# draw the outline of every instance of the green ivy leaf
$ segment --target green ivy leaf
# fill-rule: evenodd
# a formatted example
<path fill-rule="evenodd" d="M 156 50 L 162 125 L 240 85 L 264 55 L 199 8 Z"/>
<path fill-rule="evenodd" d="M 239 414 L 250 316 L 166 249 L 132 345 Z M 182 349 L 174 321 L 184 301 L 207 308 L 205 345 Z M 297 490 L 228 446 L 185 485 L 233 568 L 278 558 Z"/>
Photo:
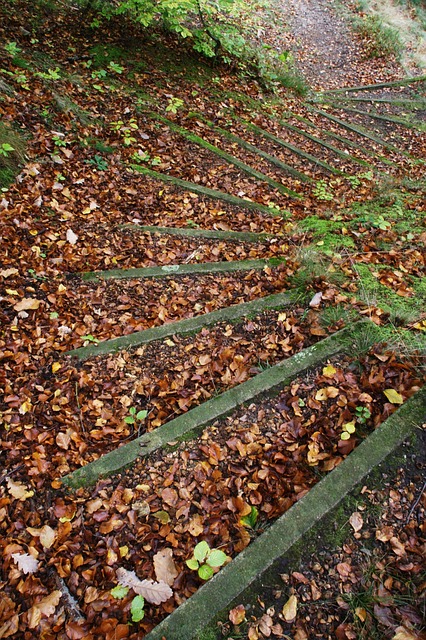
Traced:
<path fill-rule="evenodd" d="M 130 588 L 122 585 L 118 585 L 110 591 L 111 595 L 116 599 L 120 599 L 124 598 L 127 594 Z"/>
<path fill-rule="evenodd" d="M 244 526 L 251 528 L 253 528 L 255 525 L 257 521 L 258 517 L 258 511 L 256 507 L 252 506 L 250 514 L 241 517 L 240 519 L 240 523 Z"/>
<path fill-rule="evenodd" d="M 205 564 L 198 569 L 198 574 L 200 578 L 204 580 L 208 580 L 212 577 L 214 573 L 212 568 L 209 565 Z"/>
<path fill-rule="evenodd" d="M 143 619 L 145 614 L 144 609 L 144 598 L 140 595 L 138 595 L 132 600 L 131 609 L 130 608 L 132 620 L 134 622 L 138 622 Z"/>

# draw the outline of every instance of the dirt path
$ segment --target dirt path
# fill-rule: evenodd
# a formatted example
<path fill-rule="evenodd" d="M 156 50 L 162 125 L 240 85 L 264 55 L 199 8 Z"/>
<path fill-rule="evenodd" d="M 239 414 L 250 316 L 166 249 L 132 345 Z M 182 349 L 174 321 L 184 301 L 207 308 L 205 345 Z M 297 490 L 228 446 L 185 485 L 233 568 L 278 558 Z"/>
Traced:
<path fill-rule="evenodd" d="M 371 60 L 367 59 L 361 43 L 351 30 L 344 18 L 339 15 L 332 3 L 328 0 L 281 0 L 280 5 L 286 19 L 292 48 L 297 66 L 311 86 L 315 89 L 320 90 L 335 87 L 361 83 L 368 73 L 371 79 Z M 376 80 L 387 79 L 398 70 L 398 65 L 390 61 L 376 62 L 378 76 Z"/>

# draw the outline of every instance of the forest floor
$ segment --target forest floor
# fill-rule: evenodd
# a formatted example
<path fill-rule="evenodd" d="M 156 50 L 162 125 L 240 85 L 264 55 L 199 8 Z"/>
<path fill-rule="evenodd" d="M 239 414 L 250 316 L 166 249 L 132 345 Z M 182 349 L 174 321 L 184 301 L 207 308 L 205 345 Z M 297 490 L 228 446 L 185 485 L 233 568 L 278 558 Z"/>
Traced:
<path fill-rule="evenodd" d="M 387 86 L 405 76 L 396 58 L 369 58 L 369 47 L 325 1 L 291 0 L 291 15 L 282 33 L 286 12 L 265 25 L 265 40 L 290 48 L 312 89 L 304 99 L 283 88 L 268 96 L 255 80 L 203 63 L 175 43 L 114 21 L 89 28 L 79 24 L 76 11 L 50 2 L 6 1 L 0 9 L 1 61 L 0 71 L 1 219 L 1 423 L 0 530 L 1 569 L 0 638 L 141 638 L 199 588 L 203 581 L 186 563 L 201 540 L 235 558 L 257 533 L 287 510 L 422 386 L 424 381 L 425 311 L 425 81 Z M 265 609 L 230 613 L 232 625 L 218 626 L 218 637 L 374 638 L 421 639 L 425 582 L 421 561 L 424 545 L 423 459 L 410 453 L 411 467 L 400 468 L 398 479 L 367 487 L 350 523 L 355 534 L 284 577 L 274 605 L 259 593 Z M 363 318 L 371 319 L 382 337 L 371 347 L 369 332 L 352 353 L 332 358 L 283 386 L 277 398 L 258 400 L 207 427 L 199 437 L 139 461 L 129 470 L 72 493 L 61 480 L 116 448 L 149 433 Z M 113 592 L 121 568 L 170 588 L 159 604 L 146 598 L 143 620 L 136 619 L 133 591 Z M 208 314 L 285 292 L 290 301 L 235 320 L 210 323 Z M 385 82 L 384 86 L 347 94 L 326 94 L 329 88 Z M 172 324 L 199 317 L 203 329 L 187 334 Z M 304 603 L 293 620 L 282 610 L 292 596 Z M 152 340 L 143 331 L 171 325 L 170 335 Z M 117 351 L 111 339 L 138 338 L 131 347 Z M 368 539 L 376 541 L 366 564 L 361 546 Z M 160 277 L 128 270 L 159 267 Z M 370 502 L 374 515 L 363 515 Z"/>

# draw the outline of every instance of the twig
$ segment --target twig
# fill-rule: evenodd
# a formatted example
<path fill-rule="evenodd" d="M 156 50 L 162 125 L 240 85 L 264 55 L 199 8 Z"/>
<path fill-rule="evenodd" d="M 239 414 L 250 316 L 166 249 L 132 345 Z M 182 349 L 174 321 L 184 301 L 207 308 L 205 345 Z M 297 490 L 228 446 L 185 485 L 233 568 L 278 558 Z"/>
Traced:
<path fill-rule="evenodd" d="M 409 521 L 411 517 L 411 516 L 419 503 L 426 488 L 426 481 L 425 481 L 419 494 L 417 498 L 412 505 L 408 514 L 404 522 L 405 526 Z"/>
<path fill-rule="evenodd" d="M 60 577 L 54 568 L 51 568 L 50 572 L 54 579 L 57 587 L 61 591 L 62 595 L 62 599 L 65 607 L 69 615 L 75 622 L 82 623 L 87 622 L 81 611 L 79 605 L 77 601 L 71 593 L 68 587 L 62 577 Z"/>

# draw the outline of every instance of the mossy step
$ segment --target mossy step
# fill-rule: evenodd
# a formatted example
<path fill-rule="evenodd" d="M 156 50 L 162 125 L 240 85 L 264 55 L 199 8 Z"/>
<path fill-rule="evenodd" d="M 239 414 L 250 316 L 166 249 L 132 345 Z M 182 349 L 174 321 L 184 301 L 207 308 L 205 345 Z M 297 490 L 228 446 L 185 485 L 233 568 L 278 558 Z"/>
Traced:
<path fill-rule="evenodd" d="M 319 129 L 317 125 L 306 118 L 297 114 L 291 113 L 292 117 L 296 119 L 319 132 L 320 134 L 341 142 L 352 149 L 356 149 L 369 156 L 389 166 L 398 167 L 398 164 L 379 154 L 375 151 L 367 148 L 358 143 L 329 130 L 323 128 Z"/>
<path fill-rule="evenodd" d="M 318 96 L 338 93 L 347 93 L 352 92 L 372 90 L 376 90 L 384 88 L 399 87 L 418 83 L 419 82 L 426 82 L 426 75 L 417 76 L 404 78 L 400 80 L 379 83 L 366 85 L 362 85 L 338 88 L 320 92 L 319 91 Z"/>
<path fill-rule="evenodd" d="M 270 259 L 257 259 L 236 261 L 214 262 L 183 264 L 176 264 L 143 268 L 121 269 L 116 269 L 82 273 L 81 277 L 84 281 L 88 281 L 114 279 L 134 279 L 153 278 L 157 279 L 166 277 L 198 274 L 196 275 L 204 274 L 223 273 L 246 270 L 261 270 L 268 266 L 273 267 L 284 262 L 279 258 L 274 258 Z"/>
<path fill-rule="evenodd" d="M 347 152 L 343 151 L 318 137 L 312 135 L 302 129 L 283 120 L 279 120 L 279 124 L 289 130 L 302 136 L 327 149 L 331 151 L 335 154 L 347 160 L 363 166 L 369 166 L 368 162 L 364 160 L 351 155 Z"/>
<path fill-rule="evenodd" d="M 408 120 L 400 117 L 380 114 L 376 112 L 369 112 L 344 105 L 341 105 L 333 101 L 328 104 L 334 108 L 340 109 L 348 112 L 383 121 L 395 124 L 398 124 L 407 128 L 415 129 L 421 131 L 426 131 L 426 126 L 421 123 Z"/>
<path fill-rule="evenodd" d="M 319 115 L 320 115 L 346 129 L 354 132 L 360 136 L 364 137 L 372 141 L 389 150 L 397 153 L 414 160 L 419 161 L 408 153 L 395 146 L 371 132 L 371 131 L 363 127 L 355 125 L 317 108 L 313 107 L 309 107 L 310 110 Z"/>
<path fill-rule="evenodd" d="M 154 234 L 178 236 L 193 238 L 198 238 L 213 239 L 229 241 L 257 243 L 263 242 L 273 238 L 280 237 L 275 234 L 248 232 L 238 232 L 229 230 L 211 230 L 195 228 L 160 227 L 147 225 L 121 224 L 119 228 L 142 232 L 148 232 Z"/>
<path fill-rule="evenodd" d="M 154 112 L 150 112 L 148 116 L 168 126 L 170 130 L 178 133 L 191 142 L 197 144 L 203 148 L 208 150 L 244 172 L 262 182 L 264 182 L 281 193 L 296 199 L 301 195 L 288 188 L 261 172 L 248 165 L 232 155 L 207 141 L 201 137 Z"/>
<path fill-rule="evenodd" d="M 252 317 L 271 309 L 280 309 L 291 305 L 292 299 L 296 297 L 296 292 L 274 294 L 248 302 L 238 304 L 187 319 L 169 323 L 120 337 L 68 351 L 65 355 L 76 357 L 82 360 L 95 356 L 116 352 L 122 349 L 134 347 L 152 342 L 176 335 L 195 333 L 206 327 L 222 322 L 235 322 L 245 317 Z"/>
<path fill-rule="evenodd" d="M 226 614 L 232 607 L 245 601 L 245 594 L 255 592 L 261 583 L 269 584 L 271 575 L 280 573 L 280 561 L 290 553 L 293 546 L 306 538 L 310 531 L 331 517 L 336 508 L 345 500 L 346 496 L 385 460 L 396 454 L 404 441 L 420 429 L 426 413 L 426 386 L 408 400 L 359 445 L 348 457 L 322 479 L 307 493 L 234 559 L 149 633 L 145 636 L 145 640 L 209 640 L 220 637 L 215 622 Z"/>
<path fill-rule="evenodd" d="M 363 97 L 348 96 L 344 97 L 338 96 L 332 96 L 323 101 L 328 104 L 331 100 L 335 103 L 347 102 L 362 103 L 385 104 L 401 106 L 407 106 L 420 109 L 426 109 L 426 100 L 418 99 L 408 99 L 391 97 L 387 98 Z"/>
<path fill-rule="evenodd" d="M 306 174 L 285 163 L 276 157 L 264 151 L 258 147 L 248 142 L 242 138 L 216 125 L 201 114 L 194 114 L 193 116 L 202 121 L 215 131 L 232 142 L 237 144 L 243 148 L 261 157 L 281 169 L 285 172 L 304 182 L 313 182 L 312 178 Z"/>
<path fill-rule="evenodd" d="M 257 211 L 269 215 L 283 217 L 283 212 L 277 208 L 265 206 L 251 200 L 247 200 L 227 193 L 222 191 L 211 189 L 207 187 L 166 174 L 135 164 L 131 164 L 131 169 L 142 174 L 166 183 L 172 184 L 188 191 L 210 198 L 223 201 L 240 208 Z M 298 195 L 298 199 L 304 196 Z"/>
<path fill-rule="evenodd" d="M 372 345 L 378 335 L 378 328 L 370 321 L 361 321 L 348 328 L 344 329 L 246 381 L 227 391 L 207 401 L 159 427 L 155 431 L 147 433 L 101 457 L 97 460 L 64 477 L 62 481 L 65 486 L 73 488 L 94 484 L 99 478 L 110 476 L 131 465 L 137 458 L 147 456 L 160 449 L 167 447 L 168 443 L 189 439 L 194 437 L 213 421 L 228 414 L 242 404 L 252 400 L 261 394 L 270 393 L 278 386 L 288 384 L 293 378 L 339 352 L 352 348 L 357 332 L 365 332 Z"/>
<path fill-rule="evenodd" d="M 271 140 L 277 144 L 306 159 L 325 170 L 336 175 L 344 175 L 341 170 L 334 167 L 294 145 L 283 140 L 277 136 L 252 123 L 242 120 L 241 119 L 242 124 L 256 133 Z"/>

